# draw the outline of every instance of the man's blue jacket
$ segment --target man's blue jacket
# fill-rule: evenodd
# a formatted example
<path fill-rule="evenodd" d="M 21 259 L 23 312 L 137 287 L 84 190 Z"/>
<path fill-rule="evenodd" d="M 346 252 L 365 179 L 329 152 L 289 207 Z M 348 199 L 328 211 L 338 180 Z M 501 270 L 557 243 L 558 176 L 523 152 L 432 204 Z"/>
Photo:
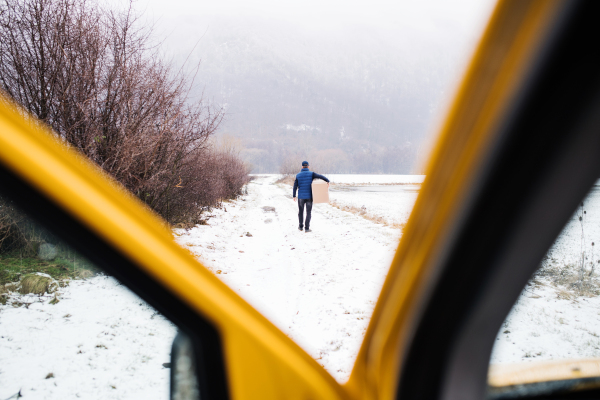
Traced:
<path fill-rule="evenodd" d="M 312 172 L 307 168 L 302 168 L 301 172 L 296 175 L 296 179 L 294 183 L 293 190 L 293 197 L 296 197 L 296 192 L 298 189 L 298 199 L 312 199 L 312 190 L 311 186 L 313 179 L 321 179 L 327 182 L 330 182 L 326 177 L 316 173 Z"/>

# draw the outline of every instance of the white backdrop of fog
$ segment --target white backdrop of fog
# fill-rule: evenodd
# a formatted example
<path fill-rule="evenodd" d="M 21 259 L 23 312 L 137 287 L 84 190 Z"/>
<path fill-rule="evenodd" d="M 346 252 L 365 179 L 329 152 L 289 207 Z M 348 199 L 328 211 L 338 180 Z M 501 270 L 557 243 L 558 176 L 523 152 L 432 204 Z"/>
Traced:
<path fill-rule="evenodd" d="M 292 2 L 277 0 L 246 1 L 242 0 L 139 0 L 135 5 L 156 27 L 157 38 L 163 40 L 165 52 L 179 66 L 189 57 L 186 66 L 191 67 L 201 62 L 193 94 L 225 107 L 226 119 L 220 130 L 221 134 L 239 137 L 245 147 L 241 154 L 253 167 L 253 173 L 276 173 L 285 158 L 307 159 L 319 173 L 418 173 L 421 168 L 418 161 L 428 150 L 428 137 L 439 121 L 450 95 L 455 90 L 468 61 L 493 9 L 493 0 L 349 1 L 314 1 Z"/>

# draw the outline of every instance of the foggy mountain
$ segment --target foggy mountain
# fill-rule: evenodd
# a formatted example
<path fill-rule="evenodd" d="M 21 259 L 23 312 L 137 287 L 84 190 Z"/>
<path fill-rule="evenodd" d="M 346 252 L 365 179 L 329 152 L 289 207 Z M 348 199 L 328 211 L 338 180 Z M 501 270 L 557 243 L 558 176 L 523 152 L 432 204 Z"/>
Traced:
<path fill-rule="evenodd" d="M 158 21 L 168 30 L 164 44 L 176 64 L 185 64 L 187 69 L 201 63 L 193 93 L 225 108 L 226 118 L 220 129 L 221 134 L 240 138 L 245 147 L 242 153 L 245 160 L 253 165 L 253 173 L 277 173 L 285 160 L 308 160 L 316 171 L 326 173 L 416 173 L 415 161 L 447 92 L 451 91 L 468 54 L 464 47 L 474 33 L 462 31 L 459 23 L 453 25 L 444 20 L 433 26 L 411 25 L 404 21 L 381 26 L 371 24 L 345 23 L 308 29 L 302 24 L 267 18 L 216 15 L 208 17 L 189 16 Z M 457 36 L 463 41 L 457 45 Z"/>

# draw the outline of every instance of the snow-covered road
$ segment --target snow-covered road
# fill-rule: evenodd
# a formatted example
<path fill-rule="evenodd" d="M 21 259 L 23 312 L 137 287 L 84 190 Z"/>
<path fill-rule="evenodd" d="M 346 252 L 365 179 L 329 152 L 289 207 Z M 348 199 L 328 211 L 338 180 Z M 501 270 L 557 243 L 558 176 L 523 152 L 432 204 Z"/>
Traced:
<path fill-rule="evenodd" d="M 293 202 L 289 186 L 275 184 L 276 176 L 260 176 L 248 185 L 248 195 L 241 200 L 225 204 L 225 208 L 214 212 L 215 217 L 209 220 L 209 225 L 198 226 L 188 231 L 178 229 L 178 242 L 192 251 L 227 284 L 234 289 L 300 345 L 340 381 L 345 381 L 348 377 L 398 242 L 400 231 L 371 222 L 361 217 L 335 208 L 327 204 L 314 204 L 312 214 L 311 233 L 298 231 L 297 204 Z"/>

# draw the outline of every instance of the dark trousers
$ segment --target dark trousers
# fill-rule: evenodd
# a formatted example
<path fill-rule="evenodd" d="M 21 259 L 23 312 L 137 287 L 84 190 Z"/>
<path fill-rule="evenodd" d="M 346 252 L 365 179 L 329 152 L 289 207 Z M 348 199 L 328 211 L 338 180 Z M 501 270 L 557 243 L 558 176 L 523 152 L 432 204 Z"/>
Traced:
<path fill-rule="evenodd" d="M 298 215 L 299 221 L 299 228 L 301 229 L 305 226 L 306 229 L 309 229 L 310 224 L 313 201 L 312 199 L 298 199 L 298 203 L 299 211 Z M 306 206 L 307 213 L 305 223 L 303 223 L 304 217 L 304 206 Z"/>

